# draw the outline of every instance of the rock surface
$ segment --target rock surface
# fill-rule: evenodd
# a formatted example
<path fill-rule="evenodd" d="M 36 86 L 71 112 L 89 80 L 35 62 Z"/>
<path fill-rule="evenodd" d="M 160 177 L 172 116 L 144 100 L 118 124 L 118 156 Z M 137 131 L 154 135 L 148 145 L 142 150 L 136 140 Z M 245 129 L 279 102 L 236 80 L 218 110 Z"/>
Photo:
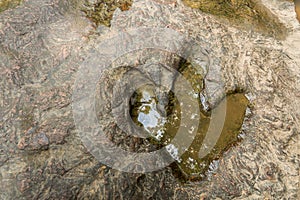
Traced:
<path fill-rule="evenodd" d="M 128 11 L 116 10 L 110 28 L 99 27 L 97 31 L 78 9 L 79 2 L 72 0 L 27 0 L 17 7 L 0 13 L 0 146 L 0 199 L 186 199 L 217 198 L 228 199 L 296 199 L 299 188 L 299 158 L 300 78 L 299 43 L 298 39 L 300 27 L 295 17 L 293 4 L 285 1 L 274 2 L 270 0 L 262 0 L 263 4 L 285 24 L 289 31 L 286 40 L 281 41 L 252 32 L 239 30 L 219 21 L 212 16 L 187 7 L 179 2 L 159 0 L 136 0 Z M 251 116 L 245 120 L 242 131 L 243 139 L 238 145 L 228 150 L 220 160 L 213 163 L 206 179 L 200 182 L 181 184 L 174 176 L 169 167 L 156 172 L 141 174 L 124 173 L 110 168 L 97 161 L 84 147 L 77 133 L 72 114 L 72 89 L 80 63 L 87 59 L 88 52 L 92 51 L 96 45 L 105 39 L 107 33 L 111 34 L 132 28 L 152 27 L 171 28 L 203 43 L 203 48 L 219 60 L 225 83 L 226 92 L 238 90 L 245 91 L 252 104 Z M 209 71 L 205 81 L 210 81 L 209 76 Z M 137 142 L 136 148 L 141 148 Z"/>

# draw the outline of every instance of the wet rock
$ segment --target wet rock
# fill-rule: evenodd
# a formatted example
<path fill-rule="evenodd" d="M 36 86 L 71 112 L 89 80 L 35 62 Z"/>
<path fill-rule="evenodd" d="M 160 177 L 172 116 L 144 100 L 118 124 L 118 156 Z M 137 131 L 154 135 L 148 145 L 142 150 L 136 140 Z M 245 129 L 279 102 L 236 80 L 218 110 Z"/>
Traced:
<path fill-rule="evenodd" d="M 82 2 L 57 0 L 53 1 L 29 0 L 14 9 L 9 9 L 0 13 L 0 117 L 0 199 L 126 199 L 199 199 L 203 198 L 214 199 L 220 198 L 225 199 L 260 199 L 264 198 L 297 199 L 299 180 L 299 154 L 298 150 L 299 130 L 299 65 L 296 54 L 297 49 L 286 51 L 285 41 L 280 42 L 273 38 L 252 32 L 242 31 L 224 24 L 210 15 L 188 8 L 180 3 L 173 4 L 168 1 L 136 1 L 127 12 L 116 12 L 111 22 L 112 28 L 96 34 L 91 24 L 78 10 Z M 72 88 L 80 63 L 87 59 L 88 52 L 92 51 L 105 37 L 104 33 L 125 30 L 141 26 L 150 27 L 171 28 L 199 41 L 202 49 L 219 59 L 212 61 L 215 66 L 220 66 L 225 85 L 225 92 L 244 91 L 251 99 L 251 116 L 246 118 L 242 127 L 243 140 L 220 157 L 217 167 L 201 182 L 182 184 L 175 178 L 170 167 L 146 174 L 133 174 L 117 171 L 98 162 L 88 151 L 77 134 L 72 116 Z M 106 135 L 125 150 L 138 151 L 153 151 L 157 147 L 140 139 L 129 138 L 111 121 L 106 121 Z M 280 19 L 286 23 L 294 20 L 292 3 L 284 18 L 279 14 Z M 214 78 L 208 75 L 205 80 L 214 83 L 205 98 L 219 85 Z M 283 12 L 268 0 L 268 5 L 275 9 L 271 12 Z M 28 129 L 37 126 L 36 130 L 29 134 Z M 205 74 L 209 74 L 209 68 L 203 67 Z M 104 91 L 99 91 L 106 95 L 108 101 L 110 96 Z"/>

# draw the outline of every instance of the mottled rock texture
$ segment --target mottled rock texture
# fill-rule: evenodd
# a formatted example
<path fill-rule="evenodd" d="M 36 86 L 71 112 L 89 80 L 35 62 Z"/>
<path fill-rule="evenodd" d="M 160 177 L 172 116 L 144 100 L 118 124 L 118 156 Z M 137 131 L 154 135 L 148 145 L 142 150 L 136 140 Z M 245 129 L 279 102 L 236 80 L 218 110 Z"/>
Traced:
<path fill-rule="evenodd" d="M 254 32 L 239 30 L 217 20 L 214 16 L 189 8 L 178 2 L 159 0 L 136 0 L 128 11 L 116 10 L 110 28 L 101 27 L 96 30 L 80 10 L 82 2 L 71 0 L 27 0 L 17 7 L 0 13 L 0 168 L 0 199 L 197 199 L 202 198 L 215 199 L 219 198 L 226 199 L 296 199 L 299 188 L 299 129 L 300 105 L 299 42 L 295 36 L 300 30 L 293 13 L 294 7 L 292 3 L 280 0 L 276 5 L 270 0 L 262 0 L 263 4 L 275 14 L 285 23 L 289 31 L 286 41 L 279 41 L 270 36 L 263 36 Z M 204 181 L 185 184 L 179 182 L 168 167 L 157 172 L 142 174 L 123 173 L 109 168 L 100 163 L 86 150 L 77 134 L 72 115 L 72 88 L 80 63 L 85 60 L 90 50 L 98 43 L 102 41 L 106 34 L 141 26 L 171 28 L 203 42 L 205 49 L 219 59 L 228 92 L 239 90 L 245 91 L 252 104 L 251 116 L 246 119 L 242 128 L 243 140 L 237 145 L 228 150 L 218 162 L 218 166 Z"/>

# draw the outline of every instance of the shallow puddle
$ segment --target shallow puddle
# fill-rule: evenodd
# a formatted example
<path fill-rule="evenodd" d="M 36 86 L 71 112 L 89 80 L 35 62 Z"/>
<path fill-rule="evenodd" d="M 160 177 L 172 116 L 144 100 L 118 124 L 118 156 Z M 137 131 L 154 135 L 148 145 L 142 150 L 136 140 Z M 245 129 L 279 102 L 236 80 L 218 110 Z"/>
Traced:
<path fill-rule="evenodd" d="M 214 115 L 212 117 L 211 113 L 201 113 L 201 117 L 198 128 L 197 134 L 193 142 L 186 152 L 181 157 L 180 162 L 177 162 L 177 166 L 180 170 L 180 173 L 178 175 L 185 179 L 195 180 L 200 179 L 207 170 L 209 166 L 212 161 L 219 158 L 222 154 L 226 150 L 238 141 L 238 136 L 240 132 L 244 119 L 246 110 L 249 102 L 243 93 L 229 94 L 215 109 Z M 199 157 L 199 150 L 203 147 L 209 146 L 210 140 L 214 141 L 213 137 L 217 137 L 217 132 L 220 127 L 222 131 L 215 145 L 211 151 L 207 155 L 202 158 Z M 174 120 L 174 121 L 171 120 L 167 130 L 168 135 L 172 136 L 178 127 L 178 121 Z M 224 124 L 218 124 L 222 119 L 224 115 L 226 109 L 225 120 Z M 180 108 L 175 107 L 176 111 Z M 206 137 L 205 141 L 204 140 L 205 136 Z"/>
<path fill-rule="evenodd" d="M 218 106 L 214 110 L 212 116 L 212 111 L 208 112 L 201 111 L 200 116 L 197 133 L 192 143 L 185 153 L 180 157 L 170 154 L 176 160 L 176 164 L 173 167 L 176 177 L 177 176 L 184 180 L 198 180 L 202 178 L 204 174 L 208 169 L 211 162 L 219 158 L 221 154 L 238 141 L 238 137 L 244 120 L 246 110 L 249 102 L 243 93 L 234 93 L 226 96 L 224 100 L 220 102 Z M 147 85 L 144 87 L 138 89 L 132 97 L 131 106 L 131 116 L 136 125 L 143 127 L 152 137 L 151 141 L 161 146 L 171 147 L 170 151 L 177 151 L 181 145 L 186 143 L 182 137 L 180 141 L 172 141 L 180 128 L 181 118 L 181 113 L 180 104 L 175 96 L 171 91 L 168 95 L 169 102 L 167 106 L 161 105 L 159 95 L 156 95 L 154 89 Z M 215 140 L 215 137 L 219 137 L 216 143 L 210 152 L 202 158 L 199 157 L 199 150 L 204 147 L 209 145 L 208 143 Z M 217 130 L 222 130 L 220 135 L 216 134 Z M 189 134 L 188 132 L 185 137 L 188 141 Z M 225 116 L 224 124 L 220 123 Z M 199 108 L 202 106 L 199 99 Z M 195 98 L 192 94 L 189 98 Z M 195 81 L 194 76 L 190 76 Z M 172 146 L 168 145 L 172 142 Z M 194 87 L 197 88 L 197 87 L 194 83 Z M 189 77 L 185 75 L 187 79 Z"/>

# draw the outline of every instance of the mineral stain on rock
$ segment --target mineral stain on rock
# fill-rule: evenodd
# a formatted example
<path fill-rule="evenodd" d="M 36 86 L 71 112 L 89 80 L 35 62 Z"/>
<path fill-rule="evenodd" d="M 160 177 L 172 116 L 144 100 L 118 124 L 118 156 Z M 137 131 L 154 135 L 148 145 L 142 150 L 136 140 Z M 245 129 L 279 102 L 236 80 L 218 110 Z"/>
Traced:
<path fill-rule="evenodd" d="M 284 39 L 287 33 L 287 29 L 279 20 L 277 16 L 272 13 L 266 8 L 257 0 L 202 0 L 183 0 L 184 4 L 190 7 L 199 9 L 204 12 L 212 14 L 228 21 L 232 24 L 239 27 L 239 28 L 248 29 L 271 35 L 279 39 Z"/>
<path fill-rule="evenodd" d="M 300 0 L 294 0 L 295 6 L 295 10 L 298 21 L 300 22 Z"/>

